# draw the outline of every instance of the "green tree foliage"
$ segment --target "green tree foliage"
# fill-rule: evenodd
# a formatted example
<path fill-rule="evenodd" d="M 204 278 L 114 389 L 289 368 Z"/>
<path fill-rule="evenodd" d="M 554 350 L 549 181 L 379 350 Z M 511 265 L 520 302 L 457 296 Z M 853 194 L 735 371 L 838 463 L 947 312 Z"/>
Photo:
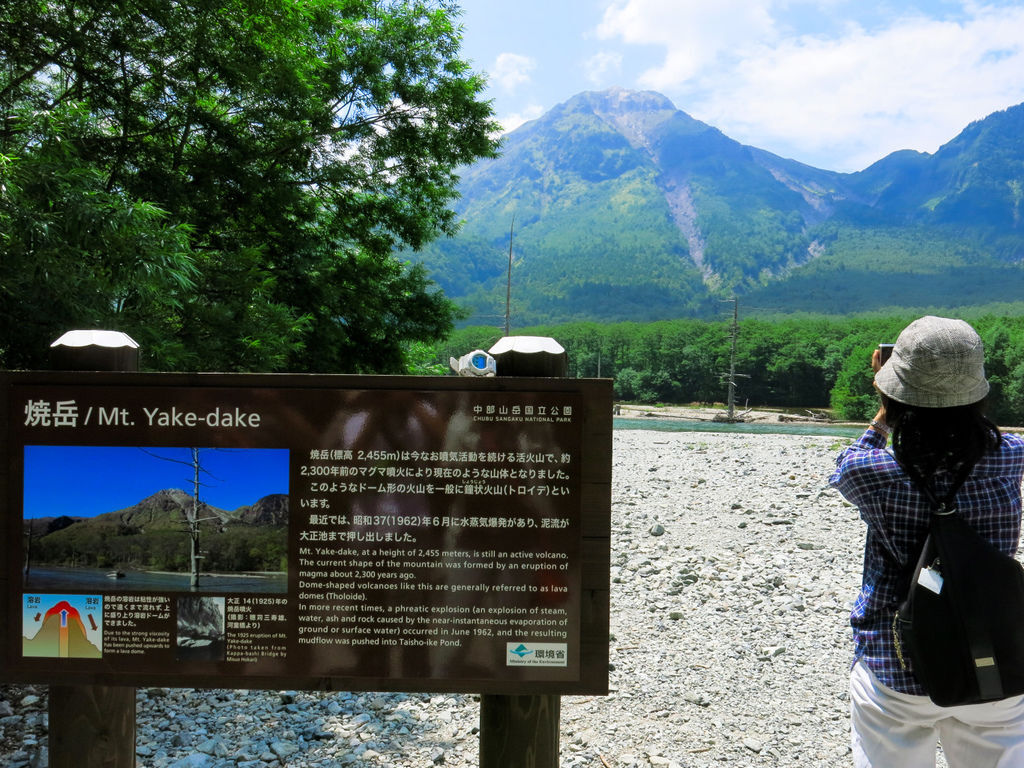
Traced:
<path fill-rule="evenodd" d="M 878 406 L 870 364 L 872 352 L 882 342 L 895 341 L 900 331 L 919 314 L 900 314 L 838 318 L 814 316 L 789 316 L 776 319 L 745 319 L 739 321 L 736 347 L 737 397 L 739 405 L 797 408 L 830 409 L 836 418 L 863 421 L 873 416 Z M 571 376 L 614 378 L 616 398 L 643 403 L 712 403 L 725 401 L 731 350 L 731 321 L 724 319 L 713 322 L 683 319 L 650 323 L 578 323 L 516 330 L 523 335 L 553 336 L 567 351 Z M 964 317 L 978 330 L 986 346 L 986 371 L 992 387 L 987 410 L 996 423 L 1008 426 L 1024 425 L 1024 318 L 1019 314 L 982 314 Z M 487 349 L 502 335 L 493 328 L 477 327 L 457 330 L 435 354 L 439 357 L 458 356 L 476 348 Z"/>
<path fill-rule="evenodd" d="M 190 568 L 189 538 L 179 530 L 158 530 L 154 531 L 126 530 L 93 522 L 76 524 L 34 540 L 32 550 L 33 562 L 37 564 L 105 568 L 116 566 L 138 569 L 189 573 Z M 230 525 L 223 529 L 205 524 L 202 536 L 204 558 L 203 570 L 209 572 L 286 571 L 287 551 L 287 527 Z"/>
<path fill-rule="evenodd" d="M 409 344 L 433 341 L 450 329 L 456 310 L 419 268 L 397 261 L 392 255 L 399 247 L 416 249 L 459 228 L 453 211 L 457 168 L 496 151 L 490 105 L 478 99 L 485 82 L 459 58 L 458 10 L 449 0 L 189 0 L 132 0 L 128 2 L 32 0 L 5 4 L 0 24 L 0 211 L 3 255 L 0 265 L 0 363 L 9 366 L 40 365 L 48 341 L 70 325 L 108 325 L 138 336 L 153 367 L 172 369 L 364 371 L 404 371 Z"/>
<path fill-rule="evenodd" d="M 0 363 L 9 367 L 37 366 L 51 343 L 61 331 L 75 327 L 129 327 L 147 347 L 156 339 L 173 336 L 183 296 L 194 287 L 196 272 L 191 255 L 187 226 L 169 224 L 167 215 L 153 204 L 131 199 L 120 191 L 107 189 L 100 171 L 79 161 L 57 135 L 54 144 L 38 149 L 19 162 L 0 154 Z"/>
<path fill-rule="evenodd" d="M 1017 302 L 1024 291 L 1024 271 L 1019 264 L 1009 263 L 980 234 L 951 233 L 948 228 L 905 223 L 895 226 L 857 226 L 830 221 L 812 230 L 812 238 L 822 249 L 822 255 L 788 273 L 786 279 L 749 290 L 743 297 L 748 304 L 781 312 L 825 312 L 839 315 L 888 311 L 895 307 L 911 313 L 913 308 L 934 308 L 943 315 L 955 316 L 993 302 Z"/>

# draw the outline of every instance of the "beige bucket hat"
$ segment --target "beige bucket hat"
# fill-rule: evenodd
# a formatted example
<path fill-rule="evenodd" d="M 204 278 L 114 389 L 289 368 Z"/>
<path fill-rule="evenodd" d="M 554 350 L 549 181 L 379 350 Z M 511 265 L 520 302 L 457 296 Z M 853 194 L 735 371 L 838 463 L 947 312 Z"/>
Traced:
<path fill-rule="evenodd" d="M 984 369 L 984 353 L 982 340 L 974 329 L 963 320 L 926 316 L 911 323 L 899 335 L 890 358 L 875 375 L 875 383 L 880 391 L 894 400 L 913 406 L 932 408 L 942 408 L 966 405 L 979 401 L 987 395 L 989 388 Z"/>

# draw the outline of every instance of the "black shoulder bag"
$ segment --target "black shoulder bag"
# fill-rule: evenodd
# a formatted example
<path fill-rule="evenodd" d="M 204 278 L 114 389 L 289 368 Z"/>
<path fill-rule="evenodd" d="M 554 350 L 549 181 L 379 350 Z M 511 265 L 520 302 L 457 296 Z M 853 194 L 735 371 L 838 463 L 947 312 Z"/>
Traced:
<path fill-rule="evenodd" d="M 982 537 L 959 514 L 952 502 L 972 468 L 965 468 L 944 500 L 938 501 L 926 482 L 908 473 L 933 505 L 930 527 L 903 603 L 894 617 L 893 630 L 896 651 L 903 669 L 909 669 L 938 706 L 951 706 L 997 700 L 1024 693 L 1024 570 L 1014 558 L 1004 555 Z"/>

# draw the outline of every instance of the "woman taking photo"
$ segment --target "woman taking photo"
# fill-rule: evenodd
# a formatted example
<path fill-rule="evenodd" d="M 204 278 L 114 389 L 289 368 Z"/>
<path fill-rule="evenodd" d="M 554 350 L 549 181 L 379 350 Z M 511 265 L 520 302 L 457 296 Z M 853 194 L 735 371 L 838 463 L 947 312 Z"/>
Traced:
<path fill-rule="evenodd" d="M 851 679 L 852 749 L 856 768 L 934 768 L 937 742 L 941 745 L 951 768 L 1004 768 L 1024 766 L 1024 696 L 951 708 L 934 705 L 898 652 L 893 638 L 893 618 L 908 589 L 908 569 L 912 569 L 927 535 L 933 505 L 918 487 L 924 482 L 940 500 L 962 482 L 955 496 L 957 511 L 981 535 L 1005 554 L 1015 554 L 1020 534 L 1024 440 L 1014 434 L 1004 434 L 984 416 L 983 407 L 989 388 L 985 373 L 981 337 L 965 321 L 926 316 L 914 322 L 899 335 L 890 359 L 883 364 L 877 349 L 871 361 L 882 406 L 864 434 L 839 455 L 830 483 L 857 507 L 867 527 L 861 588 L 851 615 L 855 650 Z M 892 451 L 885 450 L 891 436 Z"/>

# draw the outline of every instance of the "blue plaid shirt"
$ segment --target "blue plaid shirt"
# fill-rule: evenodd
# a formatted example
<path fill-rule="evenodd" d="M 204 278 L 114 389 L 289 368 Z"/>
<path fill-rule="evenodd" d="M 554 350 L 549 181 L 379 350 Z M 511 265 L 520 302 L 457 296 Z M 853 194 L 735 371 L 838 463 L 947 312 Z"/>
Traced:
<path fill-rule="evenodd" d="M 893 643 L 892 628 L 894 613 L 906 595 L 900 593 L 900 578 L 917 558 L 929 526 L 930 505 L 886 449 L 887 437 L 871 428 L 837 457 L 837 467 L 828 482 L 858 508 L 867 528 L 861 589 L 851 614 L 856 659 L 862 659 L 884 685 L 903 693 L 923 695 L 924 691 L 909 670 L 902 669 Z M 956 506 L 962 516 L 984 537 L 1006 554 L 1016 554 L 1021 522 L 1021 485 L 1024 472 L 1024 439 L 1015 434 L 1003 434 L 1001 448 L 982 457 L 957 495 Z M 937 498 L 944 498 L 954 480 L 951 474 L 942 472 L 933 479 Z"/>

